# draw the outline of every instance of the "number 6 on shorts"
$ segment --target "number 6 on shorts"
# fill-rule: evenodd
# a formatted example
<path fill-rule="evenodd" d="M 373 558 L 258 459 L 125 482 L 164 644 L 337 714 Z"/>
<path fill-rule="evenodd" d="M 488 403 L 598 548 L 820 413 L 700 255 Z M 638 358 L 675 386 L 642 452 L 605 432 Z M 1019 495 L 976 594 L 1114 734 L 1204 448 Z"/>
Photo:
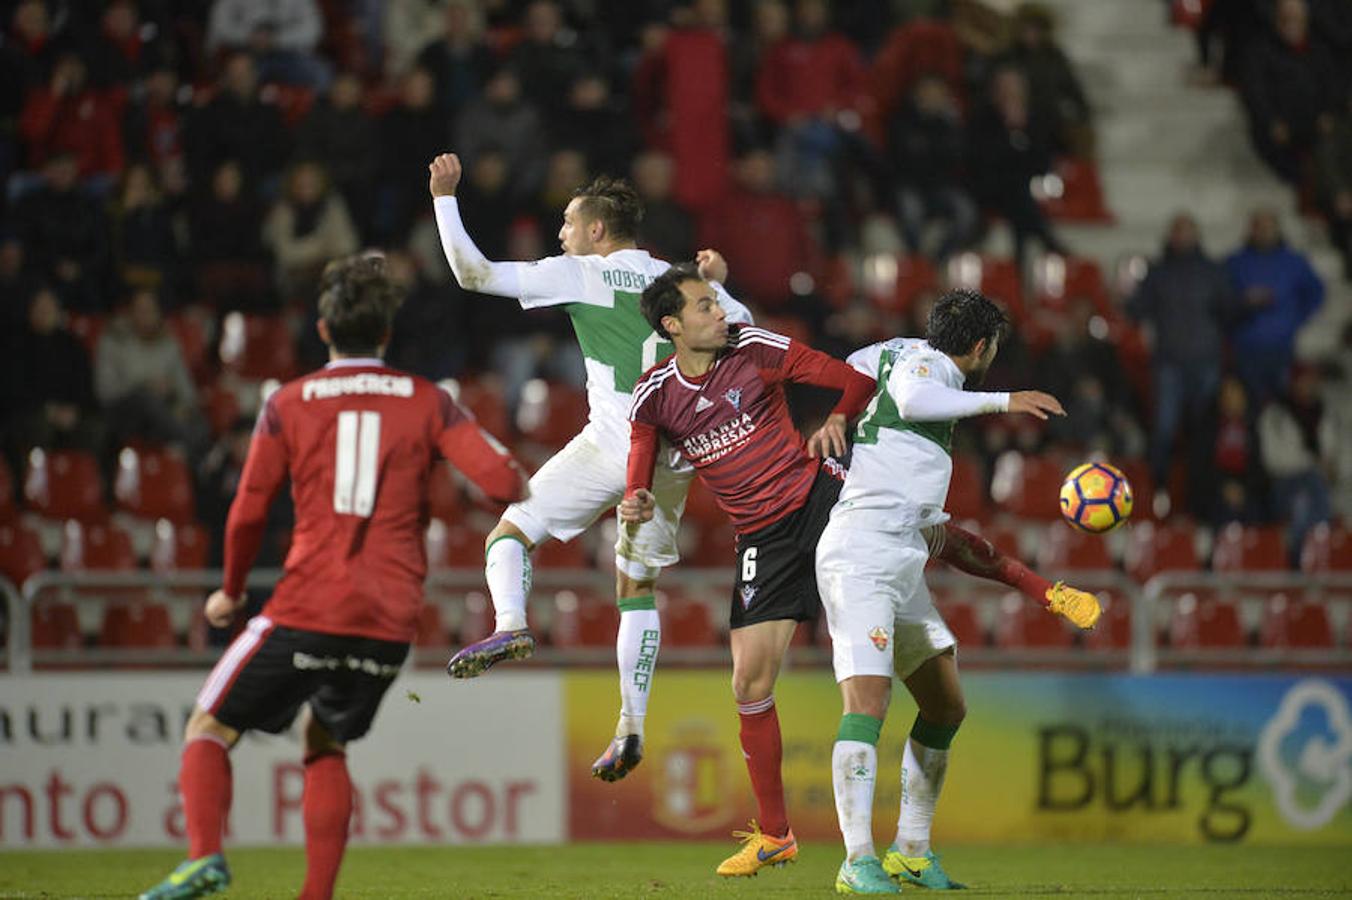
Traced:
<path fill-rule="evenodd" d="M 742 555 L 741 579 L 745 584 L 755 580 L 756 572 L 757 547 L 754 546 L 746 548 Z"/>

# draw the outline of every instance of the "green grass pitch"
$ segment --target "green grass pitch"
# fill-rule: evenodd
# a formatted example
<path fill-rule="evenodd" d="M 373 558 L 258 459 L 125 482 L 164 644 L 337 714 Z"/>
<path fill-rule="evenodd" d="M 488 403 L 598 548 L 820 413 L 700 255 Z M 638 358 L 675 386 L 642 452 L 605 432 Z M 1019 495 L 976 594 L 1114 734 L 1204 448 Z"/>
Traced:
<path fill-rule="evenodd" d="M 352 848 L 337 886 L 339 898 L 609 898 L 830 897 L 842 852 L 833 844 L 805 844 L 799 862 L 746 879 L 725 880 L 713 875 L 713 867 L 734 848 L 734 844 L 636 843 L 537 847 Z M 943 855 L 948 871 L 974 888 L 965 896 L 1162 897 L 1352 897 L 1352 847 L 1331 848 L 1044 846 L 955 846 Z M 174 851 L 102 851 L 0 852 L 0 898 L 132 897 L 161 878 L 181 859 Z M 235 880 L 227 898 L 294 898 L 303 878 L 303 853 L 297 849 L 239 849 L 228 854 Z"/>

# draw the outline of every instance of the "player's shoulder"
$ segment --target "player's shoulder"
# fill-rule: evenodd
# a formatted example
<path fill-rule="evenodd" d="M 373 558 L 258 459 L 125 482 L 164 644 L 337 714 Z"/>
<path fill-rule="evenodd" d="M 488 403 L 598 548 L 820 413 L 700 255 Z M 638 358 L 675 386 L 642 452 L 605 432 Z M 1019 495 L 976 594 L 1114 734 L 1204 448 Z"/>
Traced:
<path fill-rule="evenodd" d="M 738 325 L 733 328 L 731 343 L 736 350 L 753 350 L 766 347 L 779 350 L 787 350 L 791 341 L 788 336 L 763 328 L 751 325 Z"/>
<path fill-rule="evenodd" d="M 672 355 L 649 369 L 637 380 L 632 393 L 631 415 L 653 399 L 660 391 L 662 387 L 676 372 L 676 357 Z"/>
<path fill-rule="evenodd" d="M 931 346 L 926 340 L 909 338 L 897 338 L 898 344 L 895 350 L 895 367 L 910 377 L 923 378 L 937 378 L 948 380 L 955 370 L 953 363 L 945 354 Z"/>

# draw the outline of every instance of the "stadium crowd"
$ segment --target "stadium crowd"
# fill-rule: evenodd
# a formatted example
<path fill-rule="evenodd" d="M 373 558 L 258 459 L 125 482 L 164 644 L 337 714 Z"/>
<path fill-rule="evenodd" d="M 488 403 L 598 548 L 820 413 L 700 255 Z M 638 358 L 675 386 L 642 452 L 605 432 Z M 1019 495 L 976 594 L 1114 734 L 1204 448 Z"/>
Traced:
<path fill-rule="evenodd" d="M 74 0 L 0 1 L 0 178 L 5 186 L 0 244 L 0 405 L 9 482 L 32 486 L 33 448 L 86 450 L 98 460 L 109 500 L 130 448 L 170 448 L 190 469 L 197 517 L 218 534 L 239 473 L 262 381 L 288 378 L 324 359 L 313 326 L 316 276 L 328 258 L 381 245 L 408 291 L 389 361 L 432 379 L 455 378 L 485 425 L 516 444 L 560 444 L 577 424 L 582 368 L 562 312 L 533 313 L 461 291 L 447 273 L 431 216 L 426 166 L 435 153 L 455 149 L 467 165 L 460 201 L 468 227 L 489 259 L 533 259 L 557 253 L 559 216 L 573 190 L 597 173 L 629 174 L 647 204 L 640 244 L 665 259 L 690 259 L 698 247 L 718 247 L 731 265 L 730 290 L 752 306 L 760 323 L 841 354 L 884 336 L 920 333 L 930 305 L 947 283 L 978 287 L 1007 304 L 1018 324 L 990 383 L 1036 385 L 1062 398 L 1070 415 L 1049 426 L 987 422 L 956 448 L 981 488 L 972 515 L 1008 497 L 1019 474 L 1051 509 L 1064 464 L 1093 451 L 1124 461 L 1144 503 L 1209 524 L 1288 522 L 1291 561 L 1314 523 L 1352 514 L 1352 417 L 1333 389 L 1352 380 L 1352 332 L 1344 337 L 1341 369 L 1293 366 L 1295 332 L 1322 302 L 1324 288 L 1304 257 L 1284 244 L 1272 213 L 1256 210 L 1246 244 L 1223 261 L 1208 256 L 1188 215 L 1171 222 L 1159 259 L 1106 275 L 1059 236 L 1056 221 L 1111 221 L 1096 185 L 1094 115 L 1046 8 L 1027 2 L 1007 16 L 975 0 L 756 0 L 590 0 L 273 0 L 107 0 L 95 16 Z M 1287 176 L 1307 157 L 1314 163 L 1317 204 L 1352 264 L 1347 23 L 1319 18 L 1339 4 L 1217 0 L 1200 46 L 1224 33 L 1225 73 L 1244 89 L 1261 153 Z M 1280 95 L 1299 76 L 1330 86 L 1319 107 L 1294 106 Z M 1009 227 L 1013 258 L 982 254 L 988 231 Z M 1301 122 L 1272 119 L 1272 109 L 1300 111 Z M 573 416 L 552 434 L 537 420 Z M 1050 481 L 1028 474 L 1045 462 Z"/>

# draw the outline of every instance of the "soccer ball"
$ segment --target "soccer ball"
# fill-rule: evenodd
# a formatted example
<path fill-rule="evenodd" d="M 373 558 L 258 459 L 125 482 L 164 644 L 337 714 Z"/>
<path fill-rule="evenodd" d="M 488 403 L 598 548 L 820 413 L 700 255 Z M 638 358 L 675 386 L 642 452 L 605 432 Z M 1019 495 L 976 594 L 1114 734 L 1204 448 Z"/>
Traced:
<path fill-rule="evenodd" d="M 1082 531 L 1099 534 L 1113 530 L 1129 518 L 1133 508 L 1133 491 L 1125 475 L 1118 469 L 1106 463 L 1094 462 L 1079 465 L 1067 475 L 1060 490 L 1060 504 L 1062 515 L 1070 525 Z"/>

